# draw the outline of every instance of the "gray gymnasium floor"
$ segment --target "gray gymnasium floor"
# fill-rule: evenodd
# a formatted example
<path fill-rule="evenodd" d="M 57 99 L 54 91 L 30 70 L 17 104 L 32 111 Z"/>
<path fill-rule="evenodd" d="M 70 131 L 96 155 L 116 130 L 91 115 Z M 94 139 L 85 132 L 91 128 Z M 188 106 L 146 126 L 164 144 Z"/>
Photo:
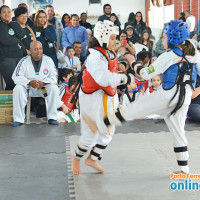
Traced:
<path fill-rule="evenodd" d="M 103 200 L 187 200 L 199 199 L 199 191 L 171 191 L 169 188 L 172 181 L 169 177 L 170 173 L 178 169 L 173 151 L 173 140 L 164 122 L 159 120 L 137 120 L 123 125 L 122 127 L 118 127 L 111 143 L 105 151 L 101 163 L 106 170 L 104 175 L 96 173 L 93 169 L 87 167 L 81 162 L 82 175 L 76 176 L 72 175 L 71 170 L 71 154 L 77 142 L 80 132 L 79 123 L 63 124 L 56 126 L 52 126 L 44 123 L 25 125 L 15 128 L 5 125 L 0 125 L 0 200 Z M 199 146 L 200 128 L 199 123 L 191 122 L 186 122 L 186 132 L 189 144 L 190 160 L 190 167 L 191 173 L 200 174 L 200 144 Z"/>

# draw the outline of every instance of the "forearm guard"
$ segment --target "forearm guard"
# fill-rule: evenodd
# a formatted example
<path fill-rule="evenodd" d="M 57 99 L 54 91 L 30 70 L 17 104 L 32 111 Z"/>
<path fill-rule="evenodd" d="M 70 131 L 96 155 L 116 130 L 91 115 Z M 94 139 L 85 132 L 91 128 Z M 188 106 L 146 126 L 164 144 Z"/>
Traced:
<path fill-rule="evenodd" d="M 123 116 L 124 114 L 122 109 L 119 109 L 118 111 L 110 115 L 109 114 L 107 118 L 104 118 L 104 123 L 106 126 L 113 125 L 121 125 L 124 121 L 125 123 L 125 120 Z"/>
<path fill-rule="evenodd" d="M 140 64 L 142 63 L 135 61 L 137 62 L 133 62 L 131 65 L 132 68 L 134 72 L 141 76 L 143 73 L 144 67 Z"/>

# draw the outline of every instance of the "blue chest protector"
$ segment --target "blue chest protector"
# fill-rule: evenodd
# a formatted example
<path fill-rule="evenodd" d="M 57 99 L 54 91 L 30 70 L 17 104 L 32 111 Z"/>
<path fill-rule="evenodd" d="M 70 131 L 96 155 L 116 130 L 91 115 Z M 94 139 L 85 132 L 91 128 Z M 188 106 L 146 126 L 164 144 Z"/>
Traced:
<path fill-rule="evenodd" d="M 171 50 L 175 53 L 175 54 L 183 58 L 182 59 L 180 62 L 179 62 L 171 66 L 163 73 L 162 78 L 162 86 L 164 90 L 169 90 L 173 88 L 175 84 L 177 84 L 179 85 L 183 83 L 184 75 L 188 75 L 190 76 L 190 80 L 185 82 L 185 84 L 190 84 L 193 89 L 195 89 L 197 76 L 197 69 L 195 64 L 191 63 L 188 62 L 184 56 L 182 50 L 176 47 Z"/>

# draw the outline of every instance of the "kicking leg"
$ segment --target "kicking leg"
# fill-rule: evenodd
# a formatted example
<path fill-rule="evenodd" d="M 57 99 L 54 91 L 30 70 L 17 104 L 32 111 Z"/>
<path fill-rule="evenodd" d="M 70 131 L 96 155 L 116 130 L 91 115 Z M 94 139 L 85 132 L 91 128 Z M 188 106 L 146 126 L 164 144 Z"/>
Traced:
<path fill-rule="evenodd" d="M 89 126 L 93 133 L 96 133 L 98 130 L 102 132 L 106 132 L 107 130 L 107 126 L 113 125 L 117 125 L 117 126 L 121 125 L 123 121 L 127 121 L 134 120 L 139 118 L 143 118 L 149 115 L 154 114 L 165 114 L 169 113 L 172 109 L 174 105 L 170 105 L 170 107 L 168 107 L 168 101 L 159 97 L 163 94 L 161 94 L 161 91 L 157 91 L 155 92 L 150 94 L 150 95 L 142 97 L 141 99 L 130 104 L 128 107 L 119 109 L 116 113 L 108 114 L 107 118 L 98 121 L 94 121 L 92 117 L 86 116 L 84 116 L 84 122 Z"/>

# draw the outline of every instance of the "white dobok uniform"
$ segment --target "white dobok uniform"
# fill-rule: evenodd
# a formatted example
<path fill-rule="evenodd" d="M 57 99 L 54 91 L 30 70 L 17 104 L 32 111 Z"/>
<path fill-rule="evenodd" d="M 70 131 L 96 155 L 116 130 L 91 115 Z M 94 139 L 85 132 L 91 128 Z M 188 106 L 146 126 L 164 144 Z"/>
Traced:
<path fill-rule="evenodd" d="M 27 98 L 31 96 L 39 96 L 44 97 L 42 90 L 40 89 L 36 89 L 29 86 L 30 81 L 35 80 L 41 81 L 48 84 L 44 86 L 45 88 L 47 93 L 47 97 L 45 97 L 47 99 L 48 107 L 48 111 L 47 115 L 48 119 L 52 119 L 57 120 L 57 108 L 62 105 L 58 105 L 60 101 L 59 100 L 59 91 L 57 85 L 56 86 L 57 80 L 57 74 L 55 66 L 53 60 L 49 57 L 43 54 L 39 72 L 36 72 L 32 62 L 31 55 L 31 54 L 27 56 L 23 58 L 22 58 L 16 67 L 12 77 L 13 80 L 16 85 L 13 91 L 13 115 L 14 121 L 24 123 L 25 116 L 24 109 L 27 103 Z"/>
<path fill-rule="evenodd" d="M 98 90 L 90 94 L 85 94 L 81 89 L 79 93 L 80 115 L 82 114 L 89 117 L 95 121 L 101 120 L 109 114 L 114 112 L 115 103 L 114 102 L 114 97 L 109 96 L 102 90 Z M 122 77 L 126 77 L 126 75 L 122 74 L 113 73 L 108 70 L 108 62 L 104 55 L 98 51 L 94 49 L 89 49 L 90 53 L 85 63 L 87 69 L 95 81 L 95 82 L 104 87 L 108 86 L 115 87 L 118 85 L 122 84 L 121 81 Z M 89 147 L 93 147 L 97 144 L 106 146 L 112 140 L 112 136 L 115 130 L 115 126 L 111 126 L 106 128 L 106 130 L 102 131 L 101 130 L 96 134 L 93 133 L 83 119 L 81 115 L 81 133 L 80 142 L 84 145 Z"/>
<path fill-rule="evenodd" d="M 125 120 L 133 120 L 139 118 L 143 118 L 148 115 L 155 114 L 163 115 L 166 123 L 173 137 L 175 142 L 174 147 L 187 147 L 187 140 L 185 134 L 185 129 L 184 131 L 186 116 L 191 99 L 192 93 L 192 89 L 190 85 L 186 84 L 185 88 L 186 88 L 185 100 L 182 106 L 175 114 L 171 115 L 170 114 L 177 104 L 179 95 L 179 90 L 176 96 L 170 104 L 169 103 L 175 93 L 177 86 L 175 85 L 172 89 L 168 90 L 161 89 L 146 96 L 145 95 L 138 100 L 130 104 L 125 108 L 121 108 L 120 112 L 122 116 Z M 155 76 L 163 73 L 172 65 L 180 61 L 183 58 L 178 56 L 172 51 L 163 53 L 150 67 L 145 67 L 142 76 L 143 79 L 149 80 Z M 197 50 L 195 56 L 186 56 L 189 62 L 197 64 L 197 72 L 200 76 L 200 54 Z M 188 161 L 189 156 L 188 151 L 183 151 L 185 152 L 176 153 L 177 161 Z M 114 114 L 108 117 L 110 124 L 121 125 L 121 122 Z M 106 127 L 102 121 L 97 124 L 99 129 L 102 130 L 102 129 L 106 130 Z M 187 173 L 190 171 L 188 165 L 184 166 L 179 165 L 182 170 Z M 188 80 L 188 78 L 185 74 L 185 80 Z"/>
<path fill-rule="evenodd" d="M 122 97 L 121 95 L 122 100 L 122 104 L 121 107 L 127 107 L 131 102 L 127 94 L 125 93 Z M 140 96 L 138 91 L 135 95 L 135 100 L 133 101 L 137 101 L 139 98 Z"/>

